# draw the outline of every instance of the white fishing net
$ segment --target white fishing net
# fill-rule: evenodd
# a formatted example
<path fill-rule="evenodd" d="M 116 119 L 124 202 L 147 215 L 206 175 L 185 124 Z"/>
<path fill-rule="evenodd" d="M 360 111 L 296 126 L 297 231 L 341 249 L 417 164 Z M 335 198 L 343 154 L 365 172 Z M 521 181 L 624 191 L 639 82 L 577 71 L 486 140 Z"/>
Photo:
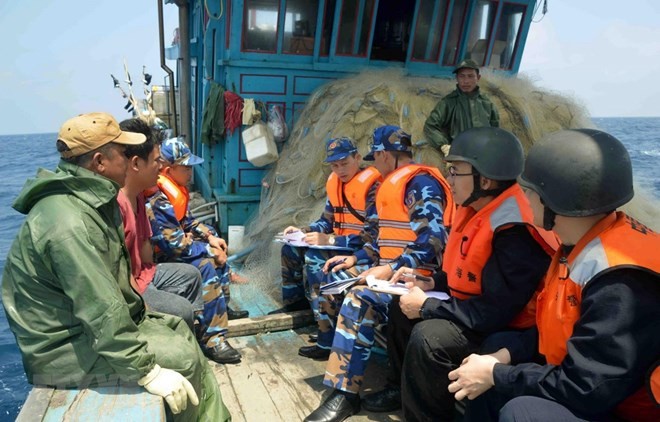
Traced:
<path fill-rule="evenodd" d="M 370 137 L 376 127 L 387 124 L 399 125 L 412 135 L 416 161 L 444 168 L 440 153 L 424 142 L 423 128 L 426 118 L 438 101 L 455 88 L 455 81 L 432 78 L 408 77 L 397 71 L 369 72 L 331 82 L 317 89 L 310 97 L 291 133 L 277 162 L 266 176 L 259 212 L 246 226 L 245 244 L 255 248 L 244 261 L 242 272 L 248 276 L 255 291 L 266 292 L 280 298 L 280 245 L 272 242 L 273 235 L 290 225 L 305 226 L 319 217 L 325 202 L 325 182 L 331 170 L 323 163 L 325 141 L 331 137 L 348 136 L 355 140 L 363 156 L 367 153 Z M 518 136 L 526 150 L 535 140 L 550 132 L 565 128 L 594 127 L 583 105 L 571 98 L 538 88 L 526 77 L 501 77 L 485 71 L 480 83 L 481 91 L 489 96 L 499 109 L 502 127 L 511 131 Z M 658 205 L 649 194 L 637 194 L 635 200 L 625 208 L 630 213 L 651 227 L 659 228 Z"/>

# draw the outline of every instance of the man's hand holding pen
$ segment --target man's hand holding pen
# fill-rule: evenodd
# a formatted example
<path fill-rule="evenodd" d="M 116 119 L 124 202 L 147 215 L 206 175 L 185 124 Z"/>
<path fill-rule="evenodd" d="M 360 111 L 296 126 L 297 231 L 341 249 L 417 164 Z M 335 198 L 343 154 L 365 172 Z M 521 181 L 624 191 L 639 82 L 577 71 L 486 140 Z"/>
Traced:
<path fill-rule="evenodd" d="M 405 283 L 406 287 L 410 289 L 414 287 L 418 287 L 423 291 L 428 291 L 433 290 L 435 286 L 435 282 L 433 278 L 421 275 L 416 273 L 415 270 L 407 267 L 402 267 L 396 271 L 390 280 L 393 283 Z"/>
<path fill-rule="evenodd" d="M 336 272 L 350 268 L 356 265 L 358 259 L 354 256 L 349 256 L 337 255 L 327 260 L 323 268 L 323 272 L 327 274 L 331 270 L 332 272 Z"/>

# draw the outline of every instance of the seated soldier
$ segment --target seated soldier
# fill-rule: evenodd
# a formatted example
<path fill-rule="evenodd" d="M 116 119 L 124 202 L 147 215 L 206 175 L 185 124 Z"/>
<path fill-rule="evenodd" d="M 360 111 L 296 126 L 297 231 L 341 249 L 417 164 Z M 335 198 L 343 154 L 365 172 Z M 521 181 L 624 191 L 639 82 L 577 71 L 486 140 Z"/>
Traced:
<path fill-rule="evenodd" d="M 143 191 L 156 185 L 160 167 L 160 151 L 158 134 L 150 128 L 147 122 L 138 118 L 122 121 L 119 126 L 123 131 L 143 134 L 147 138 L 143 144 L 126 146 L 125 154 L 129 160 L 125 183 L 117 196 L 123 221 L 126 246 L 130 255 L 133 286 L 151 310 L 180 316 L 193 330 L 194 312 L 200 312 L 204 305 L 201 286 L 201 274 L 194 266 L 184 263 L 165 263 L 155 264 L 153 260 L 153 250 L 150 240 L 152 236 L 151 226 L 147 217 Z"/>
<path fill-rule="evenodd" d="M 632 167 L 629 155 L 621 142 L 606 132 L 590 129 L 556 131 L 540 140 L 530 149 L 520 181 L 531 204 L 536 222 L 554 231 L 561 241 L 546 276 L 544 290 L 538 295 L 536 329 L 522 335 L 497 334 L 488 339 L 491 355 L 470 355 L 457 370 L 451 371 L 449 389 L 459 400 L 468 397 L 466 420 L 535 421 L 590 421 L 597 420 L 660 421 L 660 409 L 645 386 L 648 377 L 658 388 L 660 375 L 656 369 L 660 351 L 660 263 L 657 252 L 660 248 L 660 236 L 633 218 L 615 210 L 633 198 Z M 536 351 L 542 355 L 534 362 Z"/>
<path fill-rule="evenodd" d="M 524 329 L 534 325 L 534 300 L 557 243 L 552 234 L 534 226 L 531 208 L 516 180 L 523 168 L 524 156 L 520 142 L 511 132 L 497 128 L 473 128 L 463 132 L 454 139 L 446 161 L 450 162 L 449 181 L 458 207 L 442 260 L 442 278 L 449 289 L 450 299 L 446 301 L 427 297 L 423 290 L 434 288 L 433 283 L 409 283 L 410 293 L 401 297 L 399 303 L 390 305 L 390 321 L 387 331 L 391 373 L 387 389 L 364 398 L 364 408 L 374 411 L 390 411 L 401 407 L 400 385 L 403 385 L 404 416 L 411 420 L 453 420 L 454 398 L 446 393 L 447 373 L 458 365 L 470 352 L 477 350 L 483 338 L 490 333 L 508 328 Z M 415 335 L 423 336 L 434 355 L 423 355 L 434 364 L 404 353 L 414 326 Z M 408 376 L 402 380 L 402 366 Z"/>
<path fill-rule="evenodd" d="M 373 160 L 375 166 L 384 178 L 376 197 L 379 235 L 377 241 L 369 247 L 379 253 L 379 264 L 361 273 L 362 278 L 371 275 L 380 279 L 389 279 L 395 271 L 404 266 L 418 269 L 428 275 L 437 267 L 437 257 L 444 247 L 447 234 L 446 228 L 453 215 L 454 205 L 449 186 L 439 171 L 435 168 L 413 163 L 410 136 L 397 126 L 381 126 L 374 131 L 371 150 L 364 160 Z M 386 320 L 388 303 L 392 300 L 389 294 L 375 292 L 361 286 L 353 288 L 346 296 L 340 310 L 328 363 L 325 370 L 324 384 L 334 389 L 333 393 L 313 412 L 304 420 L 309 422 L 322 421 L 340 421 L 358 412 L 360 408 L 359 391 L 374 339 L 374 327 Z M 334 264 L 337 271 L 355 266 L 358 261 L 357 255 L 332 257 L 328 262 L 328 267 Z"/>
<path fill-rule="evenodd" d="M 226 340 L 228 322 L 230 310 L 228 306 L 229 297 L 230 269 L 226 262 L 226 242 L 218 236 L 214 229 L 201 223 L 192 217 L 188 206 L 189 194 L 186 187 L 192 177 L 192 166 L 202 163 L 203 159 L 193 154 L 185 143 L 177 137 L 165 141 L 161 147 L 161 156 L 164 162 L 161 169 L 156 191 L 149 196 L 146 207 L 153 233 L 152 241 L 155 246 L 157 260 L 189 263 L 197 267 L 202 275 L 202 295 L 204 303 L 204 309 L 196 315 L 200 332 L 199 336 L 202 349 L 209 358 L 219 363 L 236 363 L 240 361 L 241 355 Z M 247 312 L 243 311 L 238 317 L 247 316 Z"/>
<path fill-rule="evenodd" d="M 382 178 L 374 167 L 360 168 L 361 157 L 353 141 L 348 138 L 338 138 L 327 141 L 325 163 L 329 163 L 332 170 L 326 184 L 327 198 L 325 208 L 321 217 L 306 228 L 286 227 L 284 234 L 299 230 L 305 233 L 305 241 L 311 245 L 344 247 L 343 252 L 361 249 L 364 244 L 373 242 L 377 235 L 375 219 L 375 197 Z M 335 306 L 335 302 L 329 302 L 319 295 L 319 287 L 324 275 L 322 268 L 327 260 L 342 250 L 293 247 L 285 244 L 282 249 L 282 295 L 285 306 L 269 314 L 310 308 L 304 295 L 307 294 L 319 326 L 318 348 L 314 346 L 301 348 L 300 353 L 308 357 L 327 357 L 332 340 L 334 322 L 326 316 L 330 311 L 320 314 L 319 309 Z"/>
<path fill-rule="evenodd" d="M 28 181 L 14 204 L 16 210 L 27 215 L 8 254 L 2 281 L 2 298 L 8 321 L 20 349 L 28 382 L 37 385 L 84 388 L 97 385 L 138 384 L 151 393 L 163 397 L 177 421 L 200 420 L 229 421 L 230 416 L 223 403 L 217 383 L 191 332 L 180 318 L 164 314 L 146 312 L 141 298 L 130 285 L 130 264 L 123 242 L 123 234 L 116 195 L 123 184 L 128 163 L 123 151 L 126 145 L 136 145 L 145 141 L 144 135 L 122 132 L 114 118 L 106 113 L 89 113 L 72 118 L 63 124 L 58 135 L 57 148 L 62 158 L 55 173 L 40 169 L 36 178 Z"/>

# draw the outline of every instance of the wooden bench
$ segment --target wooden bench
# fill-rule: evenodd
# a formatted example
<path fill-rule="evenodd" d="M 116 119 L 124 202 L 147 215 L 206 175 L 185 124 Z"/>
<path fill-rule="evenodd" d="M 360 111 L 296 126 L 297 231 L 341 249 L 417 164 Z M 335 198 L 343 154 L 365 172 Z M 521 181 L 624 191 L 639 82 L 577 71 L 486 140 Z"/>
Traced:
<path fill-rule="evenodd" d="M 162 398 L 148 393 L 141 387 L 117 386 L 82 389 L 56 389 L 48 387 L 33 387 L 21 411 L 16 420 L 20 422 L 30 422 L 41 421 L 45 422 L 68 421 L 113 421 L 122 420 L 126 421 L 161 422 L 166 420 L 164 404 Z"/>

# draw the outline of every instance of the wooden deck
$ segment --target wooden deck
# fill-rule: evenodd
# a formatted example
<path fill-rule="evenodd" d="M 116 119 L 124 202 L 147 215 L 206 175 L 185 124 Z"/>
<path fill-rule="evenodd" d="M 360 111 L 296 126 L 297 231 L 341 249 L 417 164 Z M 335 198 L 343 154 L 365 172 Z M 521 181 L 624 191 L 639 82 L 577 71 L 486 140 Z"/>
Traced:
<path fill-rule="evenodd" d="M 281 306 L 272 299 L 274 287 L 263 288 L 257 285 L 232 285 L 231 307 L 249 310 L 252 318 L 230 321 L 231 344 L 243 354 L 240 364 L 222 365 L 209 361 L 220 387 L 224 401 L 231 413 L 233 422 L 252 422 L 301 421 L 318 406 L 332 392 L 322 383 L 326 362 L 307 359 L 298 355 L 298 348 L 309 344 L 309 334 L 317 332 L 311 311 L 305 311 L 267 316 L 267 312 Z M 147 393 L 140 387 L 104 387 L 76 390 L 59 390 L 35 387 L 30 394 L 17 420 L 21 421 L 108 420 L 129 420 L 164 421 L 164 410 L 162 398 Z M 363 394 L 381 389 L 385 382 L 386 366 L 387 359 L 382 349 L 375 349 L 368 366 Z M 346 420 L 353 421 L 402 421 L 400 413 L 371 413 L 364 411 Z"/>
<path fill-rule="evenodd" d="M 308 342 L 308 335 L 316 331 L 315 323 L 298 328 L 273 331 L 286 327 L 285 319 L 294 320 L 284 313 L 277 317 L 263 317 L 267 312 L 280 307 L 260 287 L 249 285 L 232 286 L 232 307 L 250 310 L 251 319 L 230 321 L 230 335 L 243 333 L 245 326 L 268 325 L 268 331 L 253 335 L 234 337 L 229 342 L 244 355 L 241 363 L 233 365 L 221 365 L 211 362 L 225 402 L 235 422 L 286 421 L 301 421 L 310 413 L 331 393 L 322 383 L 326 362 L 307 359 L 296 354 L 299 347 L 312 344 Z M 379 390 L 385 384 L 386 364 L 387 359 L 383 351 L 372 354 L 365 379 L 365 387 L 361 394 Z M 363 410 L 358 414 L 346 420 L 351 421 L 402 421 L 400 412 L 388 413 L 371 413 Z M 298 323 L 305 320 L 300 315 L 311 317 L 311 312 L 294 313 Z"/>

